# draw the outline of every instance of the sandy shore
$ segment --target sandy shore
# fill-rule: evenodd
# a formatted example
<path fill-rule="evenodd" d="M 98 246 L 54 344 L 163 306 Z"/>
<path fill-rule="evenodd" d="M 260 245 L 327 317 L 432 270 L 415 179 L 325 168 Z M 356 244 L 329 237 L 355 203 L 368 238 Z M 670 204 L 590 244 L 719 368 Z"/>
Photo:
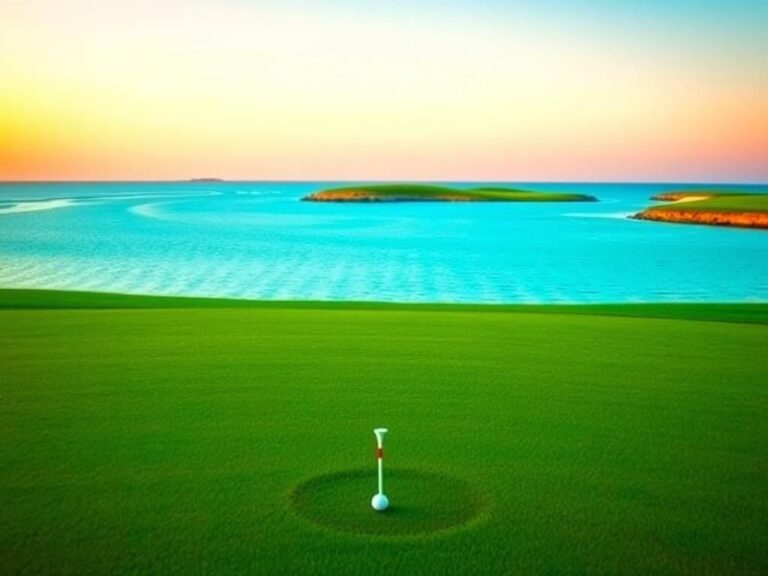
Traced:
<path fill-rule="evenodd" d="M 710 196 L 704 195 L 702 196 L 687 196 L 681 197 L 673 201 L 673 203 L 677 204 L 681 203 L 705 200 L 712 197 Z"/>

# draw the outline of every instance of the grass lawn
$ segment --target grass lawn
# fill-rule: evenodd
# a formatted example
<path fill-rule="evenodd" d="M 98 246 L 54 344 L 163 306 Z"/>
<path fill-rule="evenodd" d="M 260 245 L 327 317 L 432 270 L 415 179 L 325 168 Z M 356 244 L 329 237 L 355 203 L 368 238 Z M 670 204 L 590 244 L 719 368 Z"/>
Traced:
<path fill-rule="evenodd" d="M 768 194 L 741 193 L 725 192 L 714 190 L 701 190 L 699 191 L 673 192 L 667 194 L 677 199 L 705 197 L 704 199 L 668 205 L 653 206 L 647 210 L 663 210 L 672 208 L 677 211 L 711 211 L 734 212 L 768 212 Z"/>
<path fill-rule="evenodd" d="M 349 186 L 324 190 L 304 198 L 309 200 L 326 196 L 350 199 L 352 197 L 372 199 L 425 200 L 448 200 L 465 199 L 477 201 L 538 202 L 586 201 L 595 200 L 592 196 L 572 193 L 535 192 L 526 190 L 502 187 L 481 187 L 469 189 L 460 189 L 443 186 L 420 184 L 370 184 L 372 185 Z"/>
<path fill-rule="evenodd" d="M 768 304 L 524 307 L 239 302 L 26 291 L 0 291 L 0 561 L 1 573 L 198 573 L 421 574 L 577 573 L 760 574 L 768 569 Z M 381 515 L 368 508 L 376 486 L 375 426 L 387 426 L 385 487 L 393 508 Z"/>

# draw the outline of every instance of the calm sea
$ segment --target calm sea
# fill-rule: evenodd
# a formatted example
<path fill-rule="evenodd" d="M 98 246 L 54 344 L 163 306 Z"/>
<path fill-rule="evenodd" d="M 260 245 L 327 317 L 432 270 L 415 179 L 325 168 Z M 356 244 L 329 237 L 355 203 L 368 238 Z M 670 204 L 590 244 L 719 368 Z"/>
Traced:
<path fill-rule="evenodd" d="M 300 197 L 334 183 L 227 182 L 223 183 L 110 183 L 0 184 L 0 287 L 52 288 L 150 294 L 221 296 L 233 298 L 511 303 L 725 301 L 768 301 L 768 231 L 631 221 L 627 216 L 651 204 L 650 196 L 664 190 L 693 188 L 679 185 L 591 184 L 516 184 L 530 189 L 572 191 L 598 196 L 598 203 L 432 203 L 342 204 L 299 202 Z M 734 189 L 768 192 L 768 186 Z"/>

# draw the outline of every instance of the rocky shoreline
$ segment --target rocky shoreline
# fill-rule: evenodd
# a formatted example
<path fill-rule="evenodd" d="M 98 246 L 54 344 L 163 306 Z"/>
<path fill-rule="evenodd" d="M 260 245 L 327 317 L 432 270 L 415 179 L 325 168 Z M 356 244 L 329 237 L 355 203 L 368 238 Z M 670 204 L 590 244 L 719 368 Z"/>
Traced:
<path fill-rule="evenodd" d="M 686 210 L 670 208 L 651 208 L 630 217 L 636 219 L 663 222 L 699 224 L 751 228 L 768 229 L 768 213 L 756 212 L 724 212 L 705 210 Z"/>

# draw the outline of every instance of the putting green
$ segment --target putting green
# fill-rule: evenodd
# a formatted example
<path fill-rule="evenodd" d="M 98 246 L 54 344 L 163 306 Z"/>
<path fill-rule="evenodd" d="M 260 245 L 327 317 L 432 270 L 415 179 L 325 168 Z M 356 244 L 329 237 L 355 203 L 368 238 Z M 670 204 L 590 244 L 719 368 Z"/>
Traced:
<path fill-rule="evenodd" d="M 359 469 L 326 474 L 311 478 L 297 486 L 291 495 L 291 504 L 296 512 L 316 525 L 340 532 L 391 538 L 401 538 L 442 535 L 477 524 L 489 507 L 486 499 L 467 482 L 449 475 L 416 469 L 396 469 L 386 471 L 385 492 L 390 502 L 389 508 L 382 512 L 375 512 L 369 503 L 376 490 L 376 469 L 372 466 L 367 469 Z"/>
<path fill-rule="evenodd" d="M 472 574 L 768 574 L 768 304 L 740 305 L 513 307 L 396 306 L 301 303 L 274 304 L 0 290 L 0 573 L 7 574 Z M 387 426 L 385 484 L 393 509 L 379 514 L 369 507 L 376 485 L 374 427 Z"/>

